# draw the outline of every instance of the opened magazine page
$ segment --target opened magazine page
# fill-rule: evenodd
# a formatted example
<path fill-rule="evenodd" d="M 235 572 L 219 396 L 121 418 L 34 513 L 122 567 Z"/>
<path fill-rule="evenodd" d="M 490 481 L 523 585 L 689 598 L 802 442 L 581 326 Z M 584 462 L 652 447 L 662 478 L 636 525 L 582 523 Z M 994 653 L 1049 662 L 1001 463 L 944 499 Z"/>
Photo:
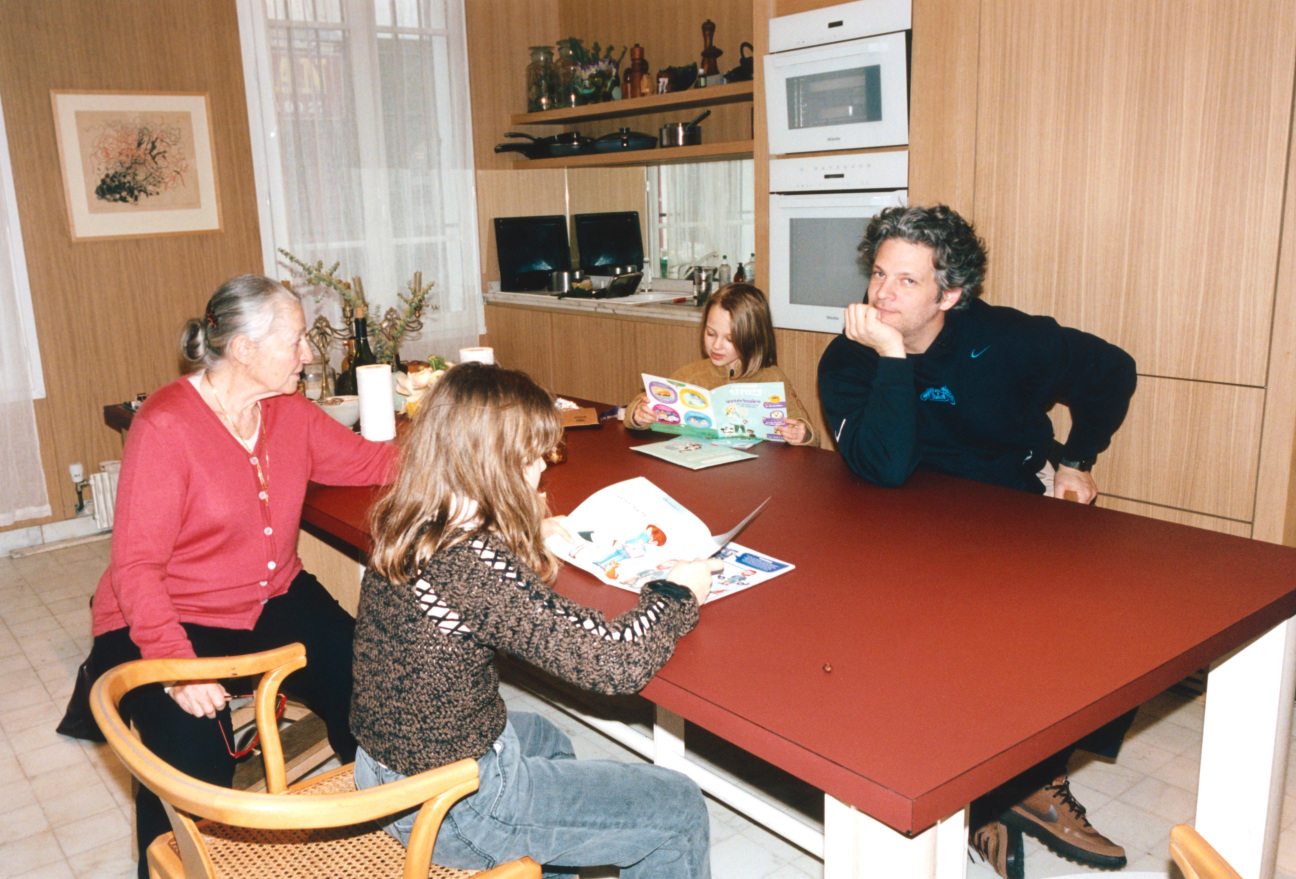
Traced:
<path fill-rule="evenodd" d="M 726 384 L 712 390 L 677 380 L 642 373 L 648 403 L 658 420 L 650 426 L 652 430 L 696 437 L 782 441 L 776 430 L 787 418 L 787 398 L 783 382 L 751 382 Z"/>
<path fill-rule="evenodd" d="M 728 532 L 713 538 L 704 522 L 648 480 L 638 477 L 603 488 L 586 499 L 567 517 L 566 528 L 575 540 L 571 543 L 556 535 L 549 538 L 546 545 L 557 557 L 591 573 L 606 584 L 637 592 L 647 583 L 662 578 L 677 562 L 714 556 L 757 514 L 764 503 Z M 792 568 L 789 564 L 741 548 L 725 558 L 726 569 L 714 581 L 712 599 L 739 591 Z M 743 562 L 737 561 L 739 555 L 745 556 Z"/>

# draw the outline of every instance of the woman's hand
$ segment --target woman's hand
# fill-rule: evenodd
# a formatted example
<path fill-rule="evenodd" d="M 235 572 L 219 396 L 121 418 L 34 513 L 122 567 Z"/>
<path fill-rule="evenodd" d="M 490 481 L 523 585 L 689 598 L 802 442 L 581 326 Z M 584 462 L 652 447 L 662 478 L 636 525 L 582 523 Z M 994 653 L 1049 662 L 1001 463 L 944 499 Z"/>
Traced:
<path fill-rule="evenodd" d="M 230 700 L 230 696 L 221 684 L 214 682 L 196 682 L 169 687 L 168 692 L 172 699 L 186 712 L 196 717 L 215 718 L 217 711 L 221 710 Z"/>
<path fill-rule="evenodd" d="M 665 578 L 669 582 L 688 588 L 695 596 L 699 605 L 705 601 L 711 590 L 712 576 L 722 570 L 723 564 L 720 559 L 710 558 L 677 563 L 667 574 Z"/>
<path fill-rule="evenodd" d="M 788 419 L 776 429 L 776 433 L 791 445 L 799 445 L 805 443 L 809 434 L 808 424 L 800 419 Z"/>
<path fill-rule="evenodd" d="M 650 426 L 658 421 L 657 415 L 652 409 L 646 397 L 640 397 L 631 415 L 632 427 L 637 428 L 644 428 Z"/>
<path fill-rule="evenodd" d="M 546 517 L 542 522 L 541 531 L 542 539 L 546 540 L 550 537 L 556 535 L 568 543 L 575 543 L 575 539 L 566 527 L 567 517 L 565 516 Z"/>

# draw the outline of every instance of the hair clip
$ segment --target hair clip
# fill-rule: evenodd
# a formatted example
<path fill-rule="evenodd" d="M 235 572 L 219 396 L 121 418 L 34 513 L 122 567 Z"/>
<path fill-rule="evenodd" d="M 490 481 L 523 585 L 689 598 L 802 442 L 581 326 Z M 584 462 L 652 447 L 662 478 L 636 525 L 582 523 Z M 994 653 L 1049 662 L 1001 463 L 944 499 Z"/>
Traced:
<path fill-rule="evenodd" d="M 205 323 L 214 330 L 217 324 L 215 315 L 212 309 L 209 307 L 205 313 Z"/>

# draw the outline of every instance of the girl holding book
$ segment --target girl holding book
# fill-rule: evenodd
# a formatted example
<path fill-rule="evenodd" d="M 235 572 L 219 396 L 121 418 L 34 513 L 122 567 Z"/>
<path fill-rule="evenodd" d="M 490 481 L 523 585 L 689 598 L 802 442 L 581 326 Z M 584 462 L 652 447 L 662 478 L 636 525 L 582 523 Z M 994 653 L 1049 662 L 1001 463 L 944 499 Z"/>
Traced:
<path fill-rule="evenodd" d="M 363 789 L 471 757 L 479 762 L 480 788 L 449 810 L 435 843 L 436 862 L 463 869 L 484 869 L 527 855 L 556 871 L 616 863 L 624 878 L 704 879 L 710 875 L 707 808 L 695 783 L 682 774 L 651 765 L 575 759 L 570 740 L 544 717 L 506 710 L 493 657 L 502 650 L 580 687 L 611 695 L 638 692 L 670 657 L 677 640 L 693 628 L 720 561 L 701 559 L 677 565 L 643 589 L 637 606 L 612 620 L 549 589 L 559 564 L 542 543 L 549 533 L 565 533 L 560 520 L 545 518 L 545 498 L 537 491 L 544 457 L 562 438 L 561 422 L 551 397 L 523 373 L 469 362 L 450 369 L 424 398 L 406 439 L 396 481 L 372 512 L 373 549 L 356 622 L 351 726 L 358 742 L 355 781 Z M 387 831 L 407 845 L 415 816 L 412 812 L 388 825 Z"/>
<path fill-rule="evenodd" d="M 806 413 L 787 376 L 777 364 L 776 340 L 766 296 L 760 289 L 746 283 L 733 283 L 723 287 L 709 298 L 703 310 L 700 343 L 703 359 L 686 365 L 671 375 L 672 379 L 700 386 L 710 390 L 729 383 L 782 382 L 787 399 L 788 418 L 775 431 L 790 444 L 816 446 L 820 444 Z M 640 392 L 626 408 L 625 426 L 636 429 L 647 429 L 658 420 L 645 394 Z"/>

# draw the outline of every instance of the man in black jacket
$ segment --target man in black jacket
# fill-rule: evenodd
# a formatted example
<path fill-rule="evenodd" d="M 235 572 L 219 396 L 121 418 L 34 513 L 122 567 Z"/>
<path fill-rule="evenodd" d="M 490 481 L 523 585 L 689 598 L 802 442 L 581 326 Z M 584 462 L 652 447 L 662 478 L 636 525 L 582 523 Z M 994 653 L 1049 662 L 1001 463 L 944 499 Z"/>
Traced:
<path fill-rule="evenodd" d="M 919 467 L 979 481 L 1089 503 L 1098 495 L 1090 469 L 1124 418 L 1136 384 L 1135 361 L 1121 349 L 1093 335 L 1059 325 L 1055 320 L 985 303 L 979 299 L 987 261 L 986 248 L 968 222 L 946 206 L 888 208 L 871 220 L 858 251 L 870 277 L 866 301 L 846 307 L 843 334 L 831 342 L 819 363 L 818 384 L 826 421 L 849 468 L 861 477 L 884 486 L 900 486 Z M 1094 830 L 1070 790 L 1065 767 L 1073 749 L 1069 748 L 1014 781 L 1003 814 L 974 828 L 974 845 L 1005 879 L 1023 879 L 1021 832 L 1031 833 L 1059 854 L 1095 866 L 1118 869 L 1126 864 L 1124 850 Z M 1133 716 L 1131 712 L 1086 740 L 1086 748 L 1113 756 Z M 1069 407 L 1073 425 L 1064 443 L 1056 443 L 1047 411 L 1058 401 Z"/>

